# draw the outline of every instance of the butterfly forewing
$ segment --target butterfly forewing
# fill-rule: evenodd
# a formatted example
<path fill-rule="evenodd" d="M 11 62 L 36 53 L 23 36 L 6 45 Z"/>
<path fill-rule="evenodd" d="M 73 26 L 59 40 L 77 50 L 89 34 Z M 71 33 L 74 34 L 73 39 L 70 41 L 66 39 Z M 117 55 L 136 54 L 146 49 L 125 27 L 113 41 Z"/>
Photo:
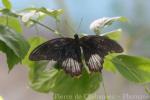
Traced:
<path fill-rule="evenodd" d="M 62 50 L 64 46 L 69 44 L 74 40 L 70 38 L 55 38 L 57 39 L 53 39 L 46 42 L 40 45 L 31 52 L 29 59 L 34 61 L 45 60 L 54 60 L 56 61 L 60 59 L 61 58 L 61 54 L 64 52 Z"/>
<path fill-rule="evenodd" d="M 80 39 L 81 47 L 82 47 L 85 61 L 88 66 L 90 71 L 101 71 L 102 67 L 103 67 L 104 57 L 110 52 L 114 52 L 118 53 L 123 52 L 123 50 L 121 46 L 116 42 L 108 38 L 103 36 L 92 35 L 90 36 L 85 36 Z"/>
<path fill-rule="evenodd" d="M 104 50 L 106 52 L 111 52 L 112 54 L 112 52 L 116 53 L 120 53 L 123 52 L 123 49 L 117 42 L 113 40 L 108 38 L 109 37 L 104 36 L 92 35 L 88 35 L 90 36 L 85 36 L 80 39 L 80 41 L 84 44 L 88 45 L 88 44 L 101 50 Z"/>

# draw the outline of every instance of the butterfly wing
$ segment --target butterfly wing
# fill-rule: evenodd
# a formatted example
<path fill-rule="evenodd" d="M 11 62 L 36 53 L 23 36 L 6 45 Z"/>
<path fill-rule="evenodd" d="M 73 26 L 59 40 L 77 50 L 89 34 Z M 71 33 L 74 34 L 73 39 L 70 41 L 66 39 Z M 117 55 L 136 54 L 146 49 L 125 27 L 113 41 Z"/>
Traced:
<path fill-rule="evenodd" d="M 57 39 L 53 39 L 46 42 L 40 45 L 32 51 L 29 57 L 29 59 L 33 61 L 46 60 L 52 60 L 56 61 L 60 59 L 61 58 L 62 50 L 64 46 L 69 44 L 69 43 L 73 41 L 73 39 L 69 38 L 55 38 Z"/>
<path fill-rule="evenodd" d="M 64 46 L 64 51 L 62 59 L 60 62 L 61 65 L 65 71 L 67 73 L 71 74 L 73 76 L 77 76 L 81 74 L 82 66 L 81 58 L 81 54 L 80 45 L 76 44 L 75 40 L 74 42 L 69 45 L 68 44 L 65 48 Z"/>
<path fill-rule="evenodd" d="M 82 47 L 85 60 L 85 61 L 88 66 L 90 71 L 101 71 L 102 67 L 103 67 L 104 57 L 110 52 L 114 52 L 119 53 L 123 52 L 123 50 L 121 46 L 116 42 L 115 41 L 103 36 L 92 35 L 90 36 L 85 36 L 80 39 L 81 43 L 81 47 Z"/>
<path fill-rule="evenodd" d="M 81 72 L 81 54 L 80 47 L 76 44 L 74 40 L 70 38 L 55 38 L 57 39 L 53 39 L 46 42 L 40 45 L 31 52 L 29 59 L 33 61 L 46 60 L 52 60 L 57 61 L 57 62 L 65 71 L 66 72 L 72 75 L 72 76 L 77 75 L 79 75 Z"/>

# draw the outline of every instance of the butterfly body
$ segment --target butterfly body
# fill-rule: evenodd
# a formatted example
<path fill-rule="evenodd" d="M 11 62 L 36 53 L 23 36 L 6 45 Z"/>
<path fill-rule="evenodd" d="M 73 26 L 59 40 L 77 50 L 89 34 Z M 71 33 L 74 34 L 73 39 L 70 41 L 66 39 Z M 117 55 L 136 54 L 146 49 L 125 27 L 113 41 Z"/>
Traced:
<path fill-rule="evenodd" d="M 57 61 L 57 62 L 65 72 L 72 75 L 73 76 L 77 76 L 81 74 L 83 68 L 83 64 L 81 56 L 83 52 L 84 59 L 90 71 L 93 72 L 101 71 L 103 67 L 104 57 L 110 52 L 114 52 L 119 53 L 123 52 L 123 50 L 121 46 L 116 42 L 115 41 L 103 36 L 93 35 L 85 36 L 81 38 L 80 39 L 76 33 L 74 36 L 74 40 L 73 38 L 58 38 L 50 40 L 40 45 L 31 52 L 29 59 L 34 61 L 45 60 L 52 60 Z"/>

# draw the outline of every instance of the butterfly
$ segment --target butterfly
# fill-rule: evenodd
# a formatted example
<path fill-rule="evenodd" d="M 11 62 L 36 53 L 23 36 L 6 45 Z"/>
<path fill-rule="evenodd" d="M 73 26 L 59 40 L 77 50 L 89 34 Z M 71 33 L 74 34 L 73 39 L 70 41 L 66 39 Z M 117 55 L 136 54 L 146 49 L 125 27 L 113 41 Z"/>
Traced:
<path fill-rule="evenodd" d="M 31 53 L 29 57 L 29 59 L 33 61 L 48 60 L 53 60 L 57 62 L 57 64 L 59 64 L 64 71 L 72 76 L 77 76 L 81 74 L 82 72 L 83 66 L 83 62 L 82 58 L 83 58 L 90 72 L 101 72 L 102 68 L 103 68 L 104 58 L 104 57 L 110 53 L 119 53 L 123 52 L 123 48 L 115 41 L 105 36 L 92 35 L 84 36 L 80 38 L 79 37 L 76 33 L 74 36 L 74 38 L 62 37 L 64 38 L 56 38 L 48 41 L 40 45 L 34 49 Z M 82 56 L 83 54 L 83 57 Z"/>

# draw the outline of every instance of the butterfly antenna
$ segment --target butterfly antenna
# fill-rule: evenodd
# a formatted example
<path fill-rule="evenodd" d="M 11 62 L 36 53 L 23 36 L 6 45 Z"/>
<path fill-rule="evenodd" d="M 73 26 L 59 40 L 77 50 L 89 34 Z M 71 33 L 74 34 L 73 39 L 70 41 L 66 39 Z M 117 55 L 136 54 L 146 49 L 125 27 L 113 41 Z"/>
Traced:
<path fill-rule="evenodd" d="M 77 29 L 77 32 L 74 34 L 78 34 L 79 31 L 81 27 L 81 25 L 83 21 L 83 16 L 80 21 L 79 25 Z"/>
<path fill-rule="evenodd" d="M 68 25 L 70 24 L 66 21 L 68 20 L 65 20 L 65 24 L 68 26 L 72 33 L 75 33 L 75 30 L 70 26 L 72 25 Z"/>

